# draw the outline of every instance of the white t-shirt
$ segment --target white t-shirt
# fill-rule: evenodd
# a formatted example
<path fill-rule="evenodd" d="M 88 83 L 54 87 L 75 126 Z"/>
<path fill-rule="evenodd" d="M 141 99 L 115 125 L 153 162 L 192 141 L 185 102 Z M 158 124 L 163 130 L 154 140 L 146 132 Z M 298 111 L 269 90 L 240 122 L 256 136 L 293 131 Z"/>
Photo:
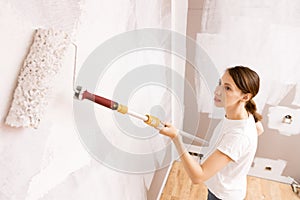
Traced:
<path fill-rule="evenodd" d="M 253 115 L 249 115 L 249 119 L 239 120 L 230 120 L 226 118 L 223 121 L 220 135 L 213 149 L 213 151 L 217 149 L 231 158 L 233 162 L 228 163 L 225 167 L 207 181 L 205 183 L 210 191 L 216 196 L 221 199 L 228 200 L 240 200 L 244 199 L 246 195 L 247 181 L 247 175 L 253 161 L 257 147 L 257 131 Z"/>

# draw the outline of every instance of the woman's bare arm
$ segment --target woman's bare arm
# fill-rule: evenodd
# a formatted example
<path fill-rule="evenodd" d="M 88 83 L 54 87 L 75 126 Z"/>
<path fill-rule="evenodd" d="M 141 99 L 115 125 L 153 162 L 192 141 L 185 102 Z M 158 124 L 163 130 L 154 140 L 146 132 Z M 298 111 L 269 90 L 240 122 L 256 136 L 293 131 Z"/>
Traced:
<path fill-rule="evenodd" d="M 175 127 L 170 124 L 167 124 L 165 128 L 164 128 L 159 132 L 162 134 L 170 137 L 173 141 L 179 154 L 184 167 L 187 173 L 191 179 L 194 184 L 197 184 L 203 182 L 207 180 L 228 164 L 231 160 L 232 161 L 230 157 L 229 157 L 223 153 L 221 151 L 217 150 L 205 160 L 205 162 L 201 165 L 193 159 L 191 155 L 187 152 L 181 140 L 181 136 L 177 134 L 177 131 Z"/>
<path fill-rule="evenodd" d="M 264 131 L 264 129 L 262 124 L 259 120 L 257 123 L 256 121 L 256 127 L 258 135 L 261 135 Z"/>

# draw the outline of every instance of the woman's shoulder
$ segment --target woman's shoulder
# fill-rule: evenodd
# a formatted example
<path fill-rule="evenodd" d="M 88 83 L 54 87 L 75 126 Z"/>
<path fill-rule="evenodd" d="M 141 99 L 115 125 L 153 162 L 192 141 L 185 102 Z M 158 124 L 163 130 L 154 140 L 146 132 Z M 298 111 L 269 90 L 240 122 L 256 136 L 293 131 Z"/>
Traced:
<path fill-rule="evenodd" d="M 249 118 L 241 120 L 225 120 L 224 125 L 224 129 L 225 134 L 235 134 L 250 135 L 247 133 L 252 132 L 256 132 L 256 124 L 252 115 L 249 115 Z"/>

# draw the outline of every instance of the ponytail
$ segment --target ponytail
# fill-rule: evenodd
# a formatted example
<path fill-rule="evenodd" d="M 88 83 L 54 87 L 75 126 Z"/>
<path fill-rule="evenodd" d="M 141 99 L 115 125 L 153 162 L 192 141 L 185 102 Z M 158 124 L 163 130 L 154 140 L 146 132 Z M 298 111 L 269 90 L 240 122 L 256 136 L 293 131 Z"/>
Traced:
<path fill-rule="evenodd" d="M 257 111 L 256 113 L 257 109 L 256 104 L 252 98 L 251 100 L 247 101 L 245 105 L 245 109 L 249 112 L 254 116 L 255 122 L 261 121 L 262 119 L 262 115 L 260 115 Z"/>

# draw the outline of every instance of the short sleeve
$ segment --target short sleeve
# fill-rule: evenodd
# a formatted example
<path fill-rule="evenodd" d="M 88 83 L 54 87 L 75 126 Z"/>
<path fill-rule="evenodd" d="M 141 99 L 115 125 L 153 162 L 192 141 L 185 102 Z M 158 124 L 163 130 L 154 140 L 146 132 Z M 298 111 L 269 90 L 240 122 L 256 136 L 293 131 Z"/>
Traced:
<path fill-rule="evenodd" d="M 249 147 L 250 144 L 249 139 L 246 135 L 239 134 L 233 133 L 229 133 L 224 135 L 223 136 L 218 146 L 217 145 L 217 149 L 228 156 L 234 161 L 236 162 L 237 161 L 243 156 Z"/>

